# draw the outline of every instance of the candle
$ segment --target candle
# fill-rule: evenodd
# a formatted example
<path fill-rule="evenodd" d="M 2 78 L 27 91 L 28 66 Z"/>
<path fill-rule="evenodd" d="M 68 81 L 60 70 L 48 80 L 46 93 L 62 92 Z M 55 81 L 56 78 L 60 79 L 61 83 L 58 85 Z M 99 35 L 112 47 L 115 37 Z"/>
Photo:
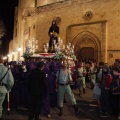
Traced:
<path fill-rule="evenodd" d="M 46 54 L 47 50 L 47 49 L 45 48 L 44 50 Z"/>
<path fill-rule="evenodd" d="M 72 47 L 74 50 L 74 45 Z"/>
<path fill-rule="evenodd" d="M 74 53 L 74 50 L 72 48 L 71 52 Z"/>
<path fill-rule="evenodd" d="M 36 49 L 38 49 L 38 45 L 36 45 Z"/>
<path fill-rule="evenodd" d="M 71 46 L 71 43 L 69 43 L 69 46 Z"/>
<path fill-rule="evenodd" d="M 68 50 L 69 48 L 68 44 L 67 46 L 66 46 Z"/>
<path fill-rule="evenodd" d="M 57 48 L 57 45 L 55 45 L 55 48 Z"/>
<path fill-rule="evenodd" d="M 65 45 L 63 45 L 63 49 L 65 49 Z"/>
<path fill-rule="evenodd" d="M 58 40 L 60 43 L 60 36 Z"/>
<path fill-rule="evenodd" d="M 49 46 L 47 42 L 46 46 L 48 47 Z"/>
<path fill-rule="evenodd" d="M 45 48 L 45 45 L 42 46 Z"/>

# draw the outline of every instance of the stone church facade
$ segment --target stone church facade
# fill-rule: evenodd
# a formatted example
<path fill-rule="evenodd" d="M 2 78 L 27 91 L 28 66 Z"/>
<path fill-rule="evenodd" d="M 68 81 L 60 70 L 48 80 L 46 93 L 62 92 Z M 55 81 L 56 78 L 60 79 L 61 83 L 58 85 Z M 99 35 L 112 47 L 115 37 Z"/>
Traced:
<path fill-rule="evenodd" d="M 120 28 L 120 1 L 118 0 L 48 0 L 43 0 L 45 1 L 37 0 L 19 0 L 19 4 L 17 8 L 16 9 L 14 27 L 14 37 L 9 46 L 9 53 L 13 52 L 11 51 L 16 51 L 18 47 L 22 48 L 19 54 L 22 55 L 25 51 L 27 43 L 27 41 L 32 39 L 33 38 L 38 41 L 38 48 L 36 52 L 43 52 L 43 44 L 48 43 L 49 41 L 48 31 L 50 26 L 51 26 L 52 20 L 57 20 L 60 31 L 59 36 L 63 41 L 63 44 L 66 44 L 70 42 L 75 46 L 75 55 L 76 55 L 78 59 L 85 58 L 89 58 L 94 59 L 98 61 L 103 61 L 109 64 L 113 64 L 115 60 L 120 58 L 120 36 L 119 32 Z M 18 58 L 18 53 L 16 53 L 14 57 L 14 60 Z"/>

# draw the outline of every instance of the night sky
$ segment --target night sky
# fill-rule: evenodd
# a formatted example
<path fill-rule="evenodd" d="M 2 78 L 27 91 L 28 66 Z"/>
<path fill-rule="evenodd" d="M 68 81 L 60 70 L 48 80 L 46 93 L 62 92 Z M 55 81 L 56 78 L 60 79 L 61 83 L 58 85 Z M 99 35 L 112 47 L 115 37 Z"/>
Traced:
<path fill-rule="evenodd" d="M 3 22 L 5 26 L 6 30 L 6 34 L 2 39 L 3 43 L 2 48 L 3 49 L 7 51 L 7 48 L 6 43 L 8 43 L 13 37 L 13 32 L 14 20 L 15 6 L 19 5 L 18 4 L 18 0 L 0 0 L 0 18 Z"/>

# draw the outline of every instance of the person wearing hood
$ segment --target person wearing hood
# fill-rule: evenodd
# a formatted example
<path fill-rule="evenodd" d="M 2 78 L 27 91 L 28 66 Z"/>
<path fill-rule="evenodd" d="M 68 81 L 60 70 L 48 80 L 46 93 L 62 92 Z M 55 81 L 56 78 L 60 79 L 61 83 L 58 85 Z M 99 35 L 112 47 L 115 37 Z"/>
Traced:
<path fill-rule="evenodd" d="M 28 120 L 33 120 L 33 118 L 35 118 L 34 120 L 42 120 L 39 117 L 39 116 L 41 113 L 42 102 L 44 97 L 45 97 L 47 92 L 46 77 L 46 73 L 44 69 L 44 62 L 42 61 L 43 62 L 39 62 L 36 64 L 37 68 L 31 71 L 28 79 L 28 91 L 30 95 L 31 101 L 30 100 L 29 111 L 29 115 Z"/>

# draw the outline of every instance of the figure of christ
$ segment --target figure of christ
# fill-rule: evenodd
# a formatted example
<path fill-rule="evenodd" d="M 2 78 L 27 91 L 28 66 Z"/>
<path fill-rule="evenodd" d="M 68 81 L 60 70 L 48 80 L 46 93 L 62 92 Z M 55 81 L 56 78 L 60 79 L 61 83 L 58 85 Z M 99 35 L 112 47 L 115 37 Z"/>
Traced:
<path fill-rule="evenodd" d="M 53 22 L 52 20 L 52 24 L 50 28 L 49 29 L 48 33 L 50 37 L 49 44 L 49 52 L 54 52 L 55 50 L 55 44 L 59 43 L 58 42 L 58 40 L 59 28 L 54 20 Z"/>

